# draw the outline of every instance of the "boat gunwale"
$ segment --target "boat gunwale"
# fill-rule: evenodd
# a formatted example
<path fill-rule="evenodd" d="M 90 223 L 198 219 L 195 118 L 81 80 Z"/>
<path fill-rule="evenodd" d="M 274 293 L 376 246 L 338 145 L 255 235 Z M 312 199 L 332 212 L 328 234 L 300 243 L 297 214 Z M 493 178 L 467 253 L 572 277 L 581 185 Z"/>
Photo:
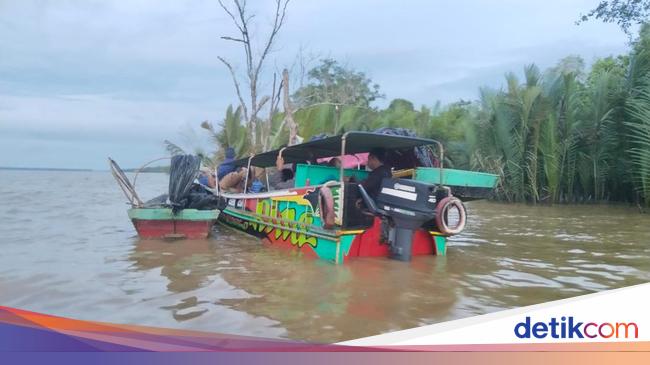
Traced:
<path fill-rule="evenodd" d="M 286 189 L 269 191 L 260 193 L 233 193 L 221 192 L 220 194 L 223 198 L 230 199 L 260 199 L 280 197 L 287 196 L 287 197 L 300 196 L 297 190 L 312 189 L 320 188 L 324 186 L 331 187 L 336 187 L 341 185 L 338 181 L 332 181 L 321 184 L 315 185 L 311 185 L 300 187 L 295 187 Z"/>
<path fill-rule="evenodd" d="M 328 230 L 318 226 L 290 220 L 279 217 L 273 217 L 259 214 L 236 208 L 228 207 L 222 211 L 223 214 L 227 214 L 238 218 L 254 220 L 255 223 L 272 226 L 278 229 L 285 229 L 296 233 L 300 233 L 335 241 L 341 236 L 362 233 L 364 230 L 359 231 L 357 230 L 349 232 L 340 230 Z M 271 222 L 264 221 L 266 219 L 271 220 Z M 296 228 L 297 227 L 303 228 L 303 230 Z"/>
<path fill-rule="evenodd" d="M 210 209 L 206 210 L 192 209 L 182 209 L 180 214 L 173 215 L 171 208 L 151 207 L 152 208 L 142 207 L 127 208 L 127 214 L 130 220 L 155 221 L 213 221 L 217 220 L 222 212 L 222 209 Z M 165 216 L 156 217 L 154 216 L 145 217 L 138 213 L 147 212 L 151 212 L 153 211 L 161 211 Z M 193 217 L 190 215 L 196 215 L 199 217 Z M 189 216 L 184 216 L 186 212 Z"/>

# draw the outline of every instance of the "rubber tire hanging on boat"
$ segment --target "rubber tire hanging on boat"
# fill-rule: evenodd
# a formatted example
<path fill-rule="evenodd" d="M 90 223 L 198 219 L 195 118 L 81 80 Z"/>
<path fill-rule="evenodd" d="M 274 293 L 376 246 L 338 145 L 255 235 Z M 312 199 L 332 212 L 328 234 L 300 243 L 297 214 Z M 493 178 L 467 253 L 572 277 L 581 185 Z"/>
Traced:
<path fill-rule="evenodd" d="M 448 196 L 440 201 L 437 205 L 435 211 L 435 222 L 438 229 L 443 235 L 453 235 L 461 233 L 466 224 L 466 210 L 461 200 L 452 196 Z M 447 214 L 450 208 L 455 207 L 459 213 L 458 224 L 453 227 L 448 227 Z"/>

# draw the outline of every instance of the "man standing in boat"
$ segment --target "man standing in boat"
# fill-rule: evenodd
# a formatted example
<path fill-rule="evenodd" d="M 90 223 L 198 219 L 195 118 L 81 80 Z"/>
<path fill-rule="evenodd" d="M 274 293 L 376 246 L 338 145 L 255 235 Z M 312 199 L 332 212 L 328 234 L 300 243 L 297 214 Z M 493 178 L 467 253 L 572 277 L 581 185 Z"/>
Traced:
<path fill-rule="evenodd" d="M 371 171 L 367 178 L 359 183 L 366 191 L 371 198 L 375 199 L 379 193 L 383 179 L 392 177 L 391 167 L 385 164 L 386 158 L 386 150 L 382 148 L 375 148 L 370 151 L 368 155 L 367 166 Z"/>

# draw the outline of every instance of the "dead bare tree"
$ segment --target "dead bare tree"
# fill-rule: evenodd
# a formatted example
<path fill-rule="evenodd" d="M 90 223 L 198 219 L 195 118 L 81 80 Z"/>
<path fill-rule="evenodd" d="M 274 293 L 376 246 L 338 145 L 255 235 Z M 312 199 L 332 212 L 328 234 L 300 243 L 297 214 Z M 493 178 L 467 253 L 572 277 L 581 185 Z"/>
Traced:
<path fill-rule="evenodd" d="M 268 101 L 271 101 L 271 108 L 273 108 L 273 103 L 276 96 L 275 86 L 271 97 L 267 96 L 261 97 L 259 93 L 260 75 L 266 59 L 271 51 L 277 35 L 284 23 L 289 0 L 275 0 L 275 11 L 271 29 L 265 37 L 260 50 L 256 49 L 250 31 L 255 14 L 248 12 L 246 0 L 232 0 L 232 4 L 226 5 L 223 0 L 218 0 L 221 7 L 231 19 L 238 32 L 238 36 L 221 36 L 222 39 L 241 44 L 245 54 L 245 62 L 246 76 L 249 88 L 249 99 L 245 101 L 237 74 L 231 62 L 220 56 L 218 58 L 226 67 L 231 75 L 237 96 L 243 111 L 245 122 L 250 132 L 252 151 L 258 151 L 265 144 L 265 137 L 260 135 L 263 130 L 258 115 Z"/>
<path fill-rule="evenodd" d="M 290 98 L 289 85 L 289 73 L 286 67 L 283 71 L 283 94 L 284 118 L 283 124 L 286 124 L 289 130 L 289 145 L 293 145 L 297 143 L 297 125 L 293 117 L 293 109 Z"/>

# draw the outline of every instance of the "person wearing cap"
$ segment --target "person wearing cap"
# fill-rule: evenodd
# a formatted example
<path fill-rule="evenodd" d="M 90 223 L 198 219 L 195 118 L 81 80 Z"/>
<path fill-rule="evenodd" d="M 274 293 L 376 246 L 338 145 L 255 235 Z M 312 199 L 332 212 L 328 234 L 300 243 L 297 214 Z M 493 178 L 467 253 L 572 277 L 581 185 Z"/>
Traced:
<path fill-rule="evenodd" d="M 387 152 L 382 148 L 376 148 L 369 151 L 368 157 L 367 166 L 371 171 L 367 178 L 359 183 L 366 191 L 371 198 L 375 199 L 379 193 L 381 188 L 382 179 L 392 177 L 392 172 L 391 167 L 385 164 Z"/>
<path fill-rule="evenodd" d="M 233 163 L 235 158 L 235 151 L 232 147 L 228 147 L 225 151 L 225 158 L 221 165 L 218 167 L 217 174 L 218 179 L 220 180 L 230 173 L 235 171 L 236 169 Z"/>
<path fill-rule="evenodd" d="M 269 185 L 275 190 L 281 190 L 286 189 L 293 188 L 295 184 L 295 178 L 294 180 L 295 171 L 291 167 L 291 165 L 286 165 L 283 158 L 278 155 L 276 159 L 276 171 L 269 176 Z"/>

